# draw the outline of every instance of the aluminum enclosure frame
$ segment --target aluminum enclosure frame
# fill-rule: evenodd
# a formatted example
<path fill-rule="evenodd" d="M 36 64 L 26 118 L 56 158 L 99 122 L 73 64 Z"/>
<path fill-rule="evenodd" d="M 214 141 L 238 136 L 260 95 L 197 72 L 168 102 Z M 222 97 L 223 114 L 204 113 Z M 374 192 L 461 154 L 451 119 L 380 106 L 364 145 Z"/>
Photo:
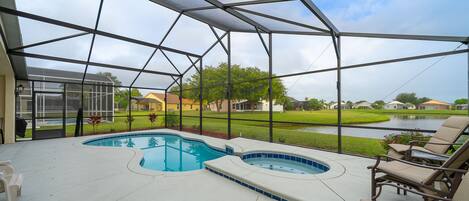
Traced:
<path fill-rule="evenodd" d="M 212 6 L 208 6 L 188 9 L 180 9 L 158 0 L 150 1 L 180 13 L 158 45 L 98 30 L 100 16 L 104 0 L 101 0 L 94 29 L 9 8 L 0 6 L 0 13 L 12 15 L 81 31 L 81 33 L 40 42 L 24 46 L 9 47 L 7 37 L 4 32 L 0 30 L 1 35 L 9 56 L 18 56 L 86 65 L 82 81 L 82 105 L 83 103 L 83 86 L 92 84 L 85 83 L 85 77 L 89 65 L 98 66 L 113 69 L 125 70 L 138 72 L 138 74 L 129 86 L 112 86 L 116 87 L 129 87 L 129 118 L 132 118 L 131 97 L 132 88 L 142 89 L 165 90 L 165 105 L 167 101 L 167 94 L 174 84 L 179 85 L 179 90 L 174 92 L 179 92 L 179 130 L 183 129 L 183 117 L 196 118 L 193 116 L 183 116 L 182 109 L 182 92 L 189 89 L 183 89 L 183 78 L 190 69 L 195 68 L 200 75 L 199 98 L 199 133 L 203 135 L 203 119 L 221 119 L 203 116 L 203 88 L 211 86 L 203 86 L 202 82 L 203 74 L 202 58 L 218 44 L 223 48 L 227 55 L 228 71 L 226 86 L 228 106 L 227 123 L 227 136 L 231 139 L 231 120 L 256 121 L 269 123 L 269 141 L 274 143 L 273 128 L 273 123 L 285 123 L 330 126 L 338 128 L 338 145 L 337 152 L 342 153 L 342 127 L 372 129 L 430 132 L 436 132 L 432 130 L 394 128 L 363 126 L 342 125 L 342 120 L 341 71 L 351 69 L 406 61 L 460 54 L 468 54 L 468 78 L 469 76 L 469 46 L 465 49 L 384 60 L 380 61 L 345 66 L 341 66 L 341 37 L 356 37 L 389 39 L 457 42 L 468 44 L 469 37 L 396 34 L 341 32 L 311 0 L 299 0 L 305 7 L 309 11 L 321 21 L 327 29 L 313 26 L 275 16 L 246 9 L 239 6 L 262 4 L 271 4 L 293 0 L 254 0 L 223 4 L 217 0 L 204 0 Z M 322 124 L 274 121 L 273 116 L 272 79 L 320 73 L 336 70 L 337 96 L 338 107 L 337 112 L 337 124 Z M 231 36 L 232 32 L 241 32 L 258 34 L 269 60 L 269 76 L 257 80 L 268 80 L 269 106 L 269 121 L 259 120 L 237 119 L 231 117 L 232 87 L 238 83 L 232 83 L 231 72 Z M 318 70 L 295 73 L 277 76 L 272 74 L 272 52 L 273 34 L 309 35 L 314 36 L 330 36 L 334 46 L 334 50 L 337 60 L 337 66 Z M 99 63 L 90 61 L 96 35 L 107 37 L 153 48 L 153 52 L 141 69 L 125 66 Z M 208 25 L 215 36 L 217 40 L 201 55 L 163 46 L 164 42 L 179 19 L 183 14 Z M 86 62 L 67 58 L 63 58 L 27 53 L 23 52 L 24 49 L 56 42 L 88 34 L 92 34 L 92 40 Z M 218 24 L 202 19 L 190 12 L 210 9 L 218 9 L 252 26 L 255 31 L 231 29 L 226 24 Z M 134 87 L 136 81 L 142 73 L 156 74 L 171 77 L 174 81 L 166 88 L 156 88 Z M 272 30 L 241 13 L 243 12 L 311 30 L 310 32 L 300 31 Z M 161 51 L 168 61 L 178 73 L 174 73 L 146 70 L 147 65 L 157 51 Z M 191 64 L 185 71 L 181 71 L 170 59 L 165 53 L 166 51 L 187 56 Z M 213 27 L 226 31 L 223 35 L 219 36 Z M 268 44 L 264 41 L 262 34 L 268 34 Z M 221 40 L 227 36 L 227 45 Z M 132 130 L 132 121 L 129 121 L 129 130 Z M 169 115 L 165 106 L 165 119 Z M 192 61 L 190 57 L 196 57 L 196 61 Z M 469 78 L 468 80 L 468 98 L 469 96 Z M 166 120 L 164 127 L 168 127 Z"/>

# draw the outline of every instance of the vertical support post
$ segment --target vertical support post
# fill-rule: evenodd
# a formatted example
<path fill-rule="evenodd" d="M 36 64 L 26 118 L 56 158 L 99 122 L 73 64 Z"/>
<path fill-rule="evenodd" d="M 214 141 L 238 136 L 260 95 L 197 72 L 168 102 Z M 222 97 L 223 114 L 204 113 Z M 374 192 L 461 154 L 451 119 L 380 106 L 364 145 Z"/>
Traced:
<path fill-rule="evenodd" d="M 62 124 L 63 128 L 63 132 L 64 136 L 62 137 L 66 137 L 66 129 L 67 113 L 67 92 L 66 87 L 67 89 L 67 85 L 66 83 L 62 84 L 64 85 L 63 88 L 64 86 L 63 93 L 63 120 Z"/>
<path fill-rule="evenodd" d="M 468 101 L 469 101 L 469 52 L 467 54 L 467 69 L 468 73 L 467 77 L 468 75 L 467 79 L 468 85 L 467 84 L 468 89 L 466 90 L 468 90 L 468 94 L 467 95 Z M 467 102 L 467 107 L 468 117 L 469 115 L 469 102 L 468 103 Z M 469 42 L 467 45 L 467 49 L 469 50 Z"/>
<path fill-rule="evenodd" d="M 183 108 L 182 100 L 183 93 L 182 89 L 183 91 L 182 83 L 183 77 L 182 75 L 179 79 L 179 129 L 181 132 L 183 127 L 182 122 L 182 106 Z"/>
<path fill-rule="evenodd" d="M 20 105 L 19 100 L 20 102 L 19 96 L 18 85 L 18 81 L 19 80 L 15 79 L 15 110 L 14 114 L 15 112 L 15 117 L 19 116 L 18 115 L 18 111 L 21 111 Z M 3 136 L 1 136 L 2 138 L 2 140 L 0 144 L 4 144 L 5 142 L 5 137 Z M 17 135 L 15 135 L 15 142 L 17 142 Z M 2 127 L 1 126 L 1 124 L 0 127 L 1 129 L 6 129 Z M 2 135 L 2 133 L 0 133 L 0 135 Z M 0 123 L 4 123 L 2 122 L 0 122 Z M 15 125 L 16 127 L 16 122 Z"/>
<path fill-rule="evenodd" d="M 227 101 L 228 117 L 227 115 L 228 121 L 227 129 L 228 135 L 228 139 L 231 139 L 231 96 L 232 92 L 231 73 L 231 32 L 228 32 L 227 39 L 227 50 L 228 48 L 227 57 L 227 68 L 228 73 L 227 78 L 228 78 L 227 83 L 228 81 L 227 88 L 228 86 L 227 93 Z"/>
<path fill-rule="evenodd" d="M 342 99 L 341 94 L 341 55 L 340 51 L 341 47 L 340 37 L 338 36 L 337 35 L 337 49 L 336 53 L 337 59 L 337 97 L 338 105 L 337 103 L 338 109 L 338 116 L 337 114 L 338 122 L 338 153 L 342 153 L 342 107 L 341 103 Z M 333 37 L 336 37 L 334 34 Z"/>
<path fill-rule="evenodd" d="M 82 118 L 79 120 L 80 124 L 80 136 L 83 136 L 83 126 L 84 110 L 84 86 L 82 83 L 81 88 L 81 104 L 82 116 L 77 118 Z"/>
<path fill-rule="evenodd" d="M 273 99 L 272 72 L 272 68 L 273 64 L 272 59 L 272 33 L 269 33 L 269 47 L 268 49 L 269 53 L 268 57 L 269 55 L 269 92 L 269 142 L 273 142 Z"/>
<path fill-rule="evenodd" d="M 132 101 L 131 103 L 132 99 L 131 92 L 132 88 L 130 87 L 129 86 L 128 97 L 128 116 L 127 118 L 129 130 L 130 132 L 132 129 Z"/>
<path fill-rule="evenodd" d="M 165 114 L 164 119 L 164 124 L 165 128 L 169 127 L 167 125 L 167 90 L 165 90 L 164 103 L 164 116 Z"/>
<path fill-rule="evenodd" d="M 35 139 L 36 131 L 36 102 L 35 85 L 35 81 L 32 81 L 31 87 L 32 101 L 32 139 Z"/>
<path fill-rule="evenodd" d="M 202 135 L 203 133 L 203 69 L 202 56 L 199 61 L 199 98 L 199 134 Z"/>

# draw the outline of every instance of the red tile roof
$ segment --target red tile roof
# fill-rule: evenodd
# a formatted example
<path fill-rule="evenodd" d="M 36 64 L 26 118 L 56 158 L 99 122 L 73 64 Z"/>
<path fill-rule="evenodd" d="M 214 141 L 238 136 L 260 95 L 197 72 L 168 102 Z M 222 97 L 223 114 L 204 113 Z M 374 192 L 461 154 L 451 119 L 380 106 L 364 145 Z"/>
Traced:
<path fill-rule="evenodd" d="M 178 96 L 174 94 L 168 93 L 167 96 L 167 103 L 172 104 L 178 104 L 179 102 L 179 96 Z M 145 97 L 151 94 L 162 100 L 164 100 L 165 95 L 162 93 L 150 92 L 150 93 L 145 96 Z M 183 98 L 182 100 L 183 104 L 198 104 L 198 101 L 195 101 L 191 99 Z"/>

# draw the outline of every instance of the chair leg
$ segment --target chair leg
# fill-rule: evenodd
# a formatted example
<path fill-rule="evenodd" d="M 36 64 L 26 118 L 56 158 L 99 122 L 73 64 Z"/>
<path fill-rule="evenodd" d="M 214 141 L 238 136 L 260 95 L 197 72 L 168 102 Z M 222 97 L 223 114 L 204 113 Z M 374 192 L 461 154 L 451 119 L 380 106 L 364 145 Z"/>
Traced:
<path fill-rule="evenodd" d="M 400 188 L 397 188 L 397 194 L 400 195 Z M 400 184 L 397 184 L 397 186 L 400 186 Z"/>
<path fill-rule="evenodd" d="M 376 170 L 372 169 L 371 174 L 371 197 L 372 201 L 376 201 L 376 196 L 377 190 L 376 192 L 377 188 L 375 175 L 375 171 Z"/>
<path fill-rule="evenodd" d="M 9 188 L 5 191 L 7 194 L 7 200 L 10 201 L 17 201 L 18 195 L 18 189 L 13 187 L 6 187 Z"/>

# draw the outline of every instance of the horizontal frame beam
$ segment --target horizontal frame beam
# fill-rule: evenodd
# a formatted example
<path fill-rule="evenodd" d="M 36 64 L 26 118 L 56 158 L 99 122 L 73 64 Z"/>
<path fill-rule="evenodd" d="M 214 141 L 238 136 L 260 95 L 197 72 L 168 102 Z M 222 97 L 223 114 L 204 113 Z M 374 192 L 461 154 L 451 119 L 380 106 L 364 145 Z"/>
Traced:
<path fill-rule="evenodd" d="M 39 42 L 31 44 L 18 47 L 13 48 L 9 49 L 15 51 L 17 50 L 21 50 L 33 47 L 42 45 L 51 43 L 60 41 L 65 40 L 82 36 L 89 34 L 90 33 L 85 32 L 84 33 L 80 33 L 67 36 L 62 37 L 49 40 Z"/>
<path fill-rule="evenodd" d="M 328 30 L 313 26 L 297 22 L 274 16 L 246 9 L 235 7 L 232 9 L 248 13 L 254 15 L 266 18 L 277 21 L 292 25 L 293 25 L 305 28 L 330 34 Z M 270 31 L 273 33 L 274 33 L 272 30 Z"/>
<path fill-rule="evenodd" d="M 422 35 L 418 35 L 396 34 L 392 34 L 370 33 L 348 32 L 340 32 L 338 36 L 357 37 L 372 38 L 393 39 L 415 40 L 437 41 L 456 42 L 468 43 L 469 41 L 469 37 L 447 36 Z"/>
<path fill-rule="evenodd" d="M 469 43 L 469 37 L 455 36 L 446 36 L 424 35 L 417 35 L 397 34 L 393 34 L 371 33 L 349 32 L 340 32 L 335 36 L 350 37 L 375 38 L 384 39 L 414 40 L 432 41 L 449 42 L 454 42 Z M 300 35 L 323 36 L 329 36 L 330 38 L 330 33 L 318 32 L 296 31 L 270 30 L 273 34 L 277 34 Z M 256 33 L 256 31 L 233 30 L 232 32 L 252 33 Z"/>
<path fill-rule="evenodd" d="M 77 85 L 82 85 L 81 82 L 74 82 L 56 81 L 46 80 L 28 79 L 16 79 L 19 81 L 31 81 L 38 82 L 57 83 L 66 84 Z M 119 88 L 129 88 L 130 86 L 117 85 L 109 84 L 100 84 L 86 83 L 86 80 L 84 84 L 83 82 L 83 85 L 90 86 L 101 86 Z M 163 91 L 166 89 L 161 88 L 143 87 L 131 87 L 133 88 L 140 89 L 155 90 L 159 90 Z"/>
<path fill-rule="evenodd" d="M 122 70 L 132 71 L 136 72 L 140 72 L 141 69 L 111 64 L 107 64 L 94 62 L 90 62 L 79 60 L 51 56 L 36 54 L 21 52 L 12 51 L 8 51 L 9 56 L 10 55 L 19 56 L 33 58 L 48 60 L 64 62 L 70 63 L 81 64 L 85 65 L 88 64 L 92 66 L 95 66 L 108 68 Z M 153 74 L 157 74 L 162 75 L 179 77 L 180 75 L 179 74 L 175 74 L 157 71 L 144 70 L 143 72 Z"/>
<path fill-rule="evenodd" d="M 155 44 L 127 37 L 98 30 L 94 31 L 94 29 L 74 24 L 45 17 L 29 13 L 8 8 L 0 6 L 0 12 L 12 15 L 26 18 L 55 25 L 72 29 L 78 30 L 89 33 L 95 33 L 95 34 L 115 39 L 124 41 L 141 45 L 154 48 L 158 48 L 172 52 L 180 54 L 192 56 L 196 57 L 200 57 L 200 55 L 176 49 L 163 46 L 159 46 Z"/>
<path fill-rule="evenodd" d="M 229 7 L 233 8 L 237 6 L 243 6 L 254 5 L 263 4 L 274 3 L 292 1 L 296 1 L 294 0 L 251 0 L 253 1 L 248 1 L 229 3 L 223 3 L 224 7 Z M 182 10 L 185 12 L 196 11 L 203 10 L 216 9 L 219 7 L 213 6 L 202 6 L 204 7 L 200 7 L 188 9 Z"/>
<path fill-rule="evenodd" d="M 345 70 L 362 67 L 378 65 L 392 63 L 396 63 L 400 62 L 416 60 L 443 56 L 461 54 L 465 53 L 469 53 L 469 49 L 463 49 L 461 50 L 455 50 L 451 51 L 420 55 L 415 56 L 398 58 L 374 62 L 350 65 L 345 66 L 341 66 L 341 70 Z M 327 68 L 316 70 L 303 72 L 272 76 L 272 79 L 278 79 L 288 77 L 298 76 L 326 72 L 337 71 L 337 67 L 330 67 L 332 68 Z M 268 80 L 270 77 L 265 77 L 261 78 L 242 81 L 231 83 L 235 85 L 247 82 L 255 82 L 259 81 Z M 218 83 L 212 86 L 203 86 L 206 87 L 212 87 L 220 85 L 224 83 Z M 184 90 L 192 90 L 192 88 L 188 88 Z"/>
<path fill-rule="evenodd" d="M 394 59 L 385 60 L 381 61 L 373 62 L 358 64 L 342 66 L 340 70 L 345 70 L 350 69 L 377 65 L 407 61 L 423 59 L 427 58 L 440 57 L 440 56 L 453 55 L 469 52 L 469 49 L 464 49 L 462 50 L 457 50 L 444 52 L 429 54 L 419 55 L 417 56 L 405 57 Z M 295 76 L 302 75 L 331 71 L 335 71 L 338 69 L 336 68 L 327 68 L 318 70 L 311 71 L 307 71 L 303 72 L 284 75 L 279 76 L 275 76 L 272 78 L 279 78 Z"/>

